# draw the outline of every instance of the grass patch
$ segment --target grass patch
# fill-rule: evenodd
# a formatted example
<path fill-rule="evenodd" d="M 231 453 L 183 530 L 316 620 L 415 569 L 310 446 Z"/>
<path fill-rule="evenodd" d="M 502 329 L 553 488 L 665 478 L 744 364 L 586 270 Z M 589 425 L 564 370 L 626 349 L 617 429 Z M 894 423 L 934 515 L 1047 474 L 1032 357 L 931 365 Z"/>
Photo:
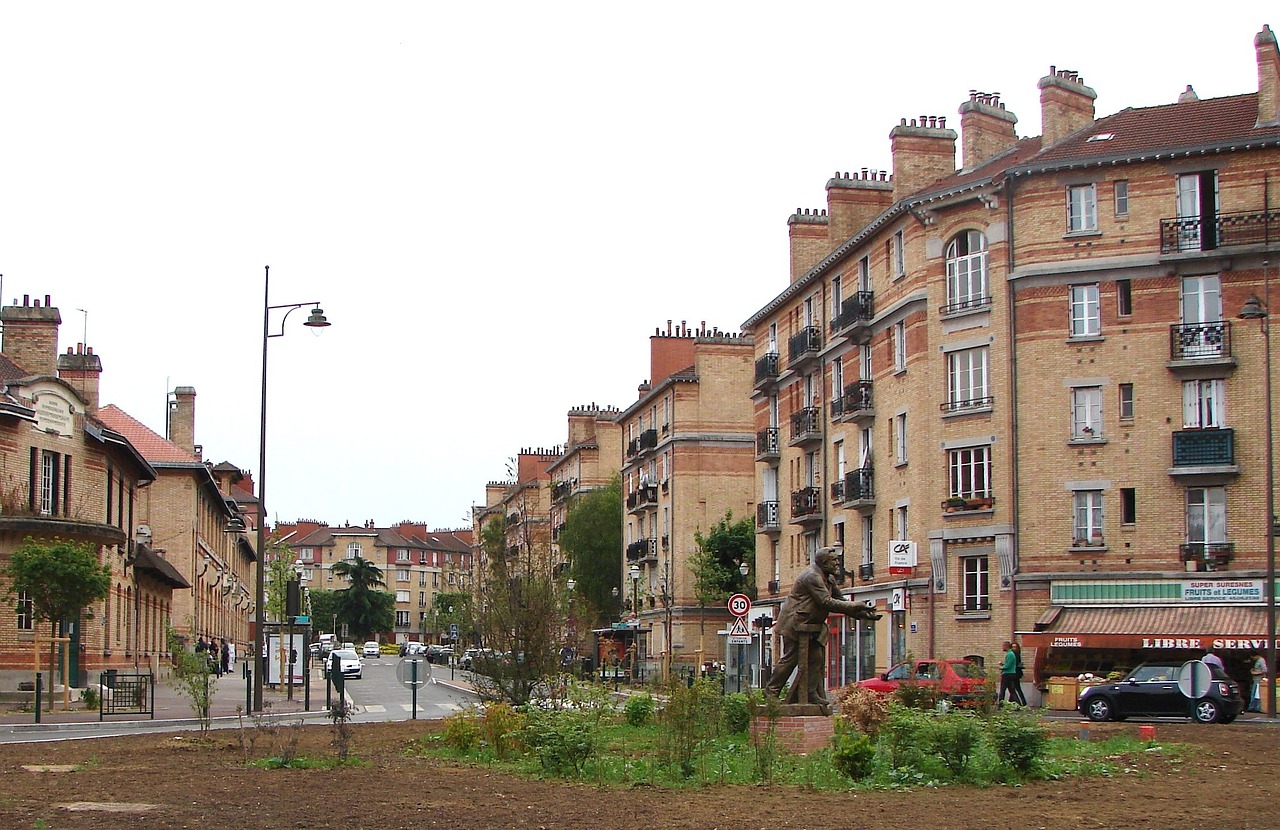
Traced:
<path fill-rule="evenodd" d="M 344 761 L 331 757 L 313 758 L 305 756 L 297 756 L 290 758 L 279 756 L 273 756 L 248 762 L 248 766 L 261 769 L 308 769 L 329 770 L 347 766 L 362 766 L 363 762 L 358 759 L 349 757 Z"/>

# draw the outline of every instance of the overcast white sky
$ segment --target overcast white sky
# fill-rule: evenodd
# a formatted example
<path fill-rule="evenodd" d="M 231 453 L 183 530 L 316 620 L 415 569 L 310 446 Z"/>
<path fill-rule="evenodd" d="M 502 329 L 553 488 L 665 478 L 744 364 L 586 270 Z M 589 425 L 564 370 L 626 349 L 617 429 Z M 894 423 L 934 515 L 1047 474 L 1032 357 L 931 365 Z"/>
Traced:
<path fill-rule="evenodd" d="M 1253 38 L 1277 7 L 1264 3 L 1189 4 L 1081 6 L 1007 3 L 872 4 L 813 0 L 805 3 L 271 3 L 3 3 L 0 7 L 0 264 L 2 301 L 49 295 L 62 312 L 61 351 L 85 339 L 103 359 L 102 402 L 118 405 L 163 434 L 166 393 L 177 385 L 196 387 L 196 434 L 208 461 L 229 461 L 257 474 L 263 266 L 271 265 L 272 304 L 320 300 L 333 325 L 314 338 L 300 310 L 270 345 L 267 505 L 272 518 L 461 526 L 519 449 L 564 443 L 568 408 L 593 403 L 626 407 L 648 375 L 648 337 L 669 319 L 735 330 L 788 284 L 786 217 L 798 207 L 825 207 L 825 182 L 836 171 L 891 167 L 887 132 L 903 117 L 955 114 L 970 89 L 1001 93 L 1023 136 L 1040 133 L 1037 83 L 1051 64 L 1075 70 L 1098 92 L 1097 113 L 1172 102 L 1189 82 L 1203 98 L 1257 91 Z"/>

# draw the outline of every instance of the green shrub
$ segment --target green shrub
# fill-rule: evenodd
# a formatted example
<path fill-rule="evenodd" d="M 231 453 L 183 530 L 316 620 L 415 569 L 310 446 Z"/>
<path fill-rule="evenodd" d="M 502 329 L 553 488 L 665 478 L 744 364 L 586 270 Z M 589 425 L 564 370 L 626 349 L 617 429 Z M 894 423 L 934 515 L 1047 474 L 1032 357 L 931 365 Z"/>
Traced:
<path fill-rule="evenodd" d="M 982 729 L 976 717 L 971 714 L 959 711 L 953 711 L 933 717 L 927 739 L 934 753 L 945 765 L 954 778 L 962 778 L 971 759 L 978 750 L 983 736 Z"/>
<path fill-rule="evenodd" d="M 524 742 L 538 757 L 544 769 L 558 775 L 581 775 L 586 764 L 596 753 L 598 748 L 596 721 L 594 713 L 573 709 L 535 710 L 525 714 L 523 734 Z"/>
<path fill-rule="evenodd" d="M 522 748 L 521 736 L 525 716 L 504 703 L 495 703 L 485 706 L 479 725 L 480 737 L 497 758 L 505 760 L 518 755 Z"/>
<path fill-rule="evenodd" d="M 733 693 L 724 696 L 721 708 L 722 723 L 726 732 L 730 734 L 746 733 L 750 724 L 750 704 L 747 695 L 742 693 Z"/>
<path fill-rule="evenodd" d="M 100 706 L 100 697 L 98 687 L 92 686 L 86 686 L 81 692 L 80 697 L 86 709 L 98 709 Z"/>
<path fill-rule="evenodd" d="M 996 712 L 989 720 L 990 739 L 998 757 L 1019 776 L 1025 776 L 1032 771 L 1045 751 L 1048 740 L 1048 731 L 1035 714 L 1022 710 Z"/>
<path fill-rule="evenodd" d="M 631 696 L 627 699 L 624 709 L 626 722 L 632 727 L 642 727 L 648 724 L 652 718 L 655 710 L 654 700 L 649 694 Z"/>
<path fill-rule="evenodd" d="M 832 762 L 836 770 L 856 781 L 864 779 L 872 772 L 876 750 L 875 744 L 870 737 L 849 726 L 843 718 L 837 717 L 835 724 L 835 734 L 833 739 Z"/>
<path fill-rule="evenodd" d="M 668 701 L 661 711 L 660 722 L 662 728 L 659 739 L 659 759 L 685 778 L 691 778 L 698 768 L 697 762 L 705 751 L 707 741 L 714 736 L 718 727 L 723 696 L 718 683 L 702 677 L 689 686 L 674 679 L 667 687 Z"/>
<path fill-rule="evenodd" d="M 918 710 L 937 710 L 941 697 L 936 686 L 908 681 L 902 681 L 892 695 L 894 700 L 905 707 Z"/>
<path fill-rule="evenodd" d="M 880 741 L 884 748 L 890 765 L 894 770 L 918 765 L 922 757 L 932 755 L 930 716 L 918 710 L 909 707 L 895 701 L 890 705 L 888 717 L 881 728 Z"/>
<path fill-rule="evenodd" d="M 480 735 L 479 718 L 473 709 L 454 713 L 445 717 L 442 733 L 442 739 L 445 745 L 455 752 L 464 753 L 472 751 L 479 742 Z"/>

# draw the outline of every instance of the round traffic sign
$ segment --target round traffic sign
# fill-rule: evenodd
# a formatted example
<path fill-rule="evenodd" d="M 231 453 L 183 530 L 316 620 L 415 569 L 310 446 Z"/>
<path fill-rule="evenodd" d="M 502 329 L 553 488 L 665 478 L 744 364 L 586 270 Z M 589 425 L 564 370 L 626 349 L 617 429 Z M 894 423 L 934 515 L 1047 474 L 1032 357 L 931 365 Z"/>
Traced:
<path fill-rule="evenodd" d="M 425 657 L 415 655 L 402 658 L 396 666 L 396 672 L 397 680 L 407 688 L 422 687 L 432 681 L 431 664 Z"/>
<path fill-rule="evenodd" d="M 1192 660 L 1184 663 L 1179 675 L 1178 686 L 1181 693 L 1189 699 L 1195 700 L 1203 696 L 1209 689 L 1212 678 L 1212 672 L 1207 664 L 1199 660 Z"/>
<path fill-rule="evenodd" d="M 745 616 L 749 613 L 751 606 L 751 600 L 746 594 L 738 593 L 731 596 L 728 601 L 727 607 L 731 614 L 741 617 Z"/>

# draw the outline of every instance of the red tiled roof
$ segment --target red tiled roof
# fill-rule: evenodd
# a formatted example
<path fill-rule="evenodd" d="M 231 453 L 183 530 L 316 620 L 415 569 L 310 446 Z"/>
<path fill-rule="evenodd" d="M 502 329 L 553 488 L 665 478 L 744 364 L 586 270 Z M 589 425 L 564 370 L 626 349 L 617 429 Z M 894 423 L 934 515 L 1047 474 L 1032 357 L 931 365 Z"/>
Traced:
<path fill-rule="evenodd" d="M 199 459 L 193 454 L 162 437 L 128 414 L 114 405 L 109 405 L 98 409 L 97 418 L 108 427 L 126 438 L 149 463 L 198 463 Z"/>
<path fill-rule="evenodd" d="M 0 382 L 7 382 L 17 380 L 31 375 L 5 356 L 0 354 Z"/>
<path fill-rule="evenodd" d="M 1099 119 L 1030 160 L 1027 166 L 1034 170 L 1042 164 L 1056 166 L 1072 162 L 1148 155 L 1156 152 L 1181 150 L 1268 138 L 1274 140 L 1280 139 L 1280 127 L 1255 127 L 1257 116 L 1257 93 L 1140 108 L 1129 108 Z M 1104 140 L 1090 140 L 1093 136 L 1112 136 Z"/>

